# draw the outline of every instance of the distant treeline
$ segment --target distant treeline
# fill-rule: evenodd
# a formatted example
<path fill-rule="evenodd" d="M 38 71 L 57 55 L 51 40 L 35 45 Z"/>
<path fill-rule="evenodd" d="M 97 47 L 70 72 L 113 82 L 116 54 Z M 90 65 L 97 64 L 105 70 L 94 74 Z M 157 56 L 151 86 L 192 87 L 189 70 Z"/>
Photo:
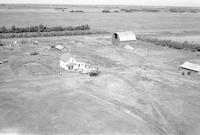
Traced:
<path fill-rule="evenodd" d="M 16 27 L 14 24 L 11 28 L 7 28 L 4 26 L 0 28 L 0 33 L 17 33 L 32 32 L 45 32 L 60 31 L 70 31 L 85 30 L 90 30 L 90 29 L 89 25 L 85 24 L 87 25 L 76 26 L 72 26 L 64 27 L 60 26 L 50 27 L 45 26 L 41 24 L 42 25 L 37 26 L 23 27 Z"/>
<path fill-rule="evenodd" d="M 179 13 L 196 13 L 200 12 L 200 9 L 188 8 L 140 8 L 142 9 L 136 8 L 126 9 L 122 8 L 121 10 L 120 8 L 120 11 L 117 10 L 113 11 L 114 13 L 119 12 L 132 13 L 137 12 L 164 12 Z M 104 13 L 111 13 L 113 12 L 109 9 L 105 9 L 100 12 Z"/>
<path fill-rule="evenodd" d="M 160 10 L 156 9 L 120 9 L 120 11 L 123 11 L 128 13 L 135 12 L 162 12 Z"/>
<path fill-rule="evenodd" d="M 72 10 L 68 12 L 75 13 L 84 13 L 84 11 L 80 10 Z"/>
<path fill-rule="evenodd" d="M 183 42 L 184 43 L 178 42 L 177 42 L 170 40 L 163 40 L 151 37 L 139 36 L 138 35 L 137 39 L 147 42 L 154 43 L 155 45 L 166 46 L 171 48 L 180 49 L 189 50 L 193 52 L 198 51 L 200 51 L 200 44 L 195 43 L 191 43 L 187 41 Z"/>
<path fill-rule="evenodd" d="M 64 10 L 69 8 L 62 7 L 53 8 L 56 10 Z"/>
<path fill-rule="evenodd" d="M 180 13 L 196 13 L 200 12 L 200 9 L 188 8 L 168 8 L 170 9 L 166 8 L 145 8 L 141 9 L 120 9 L 120 11 L 128 13 L 137 12 L 165 12 Z"/>

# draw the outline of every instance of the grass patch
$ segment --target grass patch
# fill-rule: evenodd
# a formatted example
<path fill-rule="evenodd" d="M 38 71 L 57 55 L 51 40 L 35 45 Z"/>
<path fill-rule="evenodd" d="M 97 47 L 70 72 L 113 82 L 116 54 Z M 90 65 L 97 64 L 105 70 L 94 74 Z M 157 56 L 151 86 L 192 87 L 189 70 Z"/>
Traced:
<path fill-rule="evenodd" d="M 156 45 L 165 46 L 172 48 L 179 49 L 189 50 L 193 52 L 198 51 L 200 51 L 200 44 L 195 43 L 191 43 L 186 41 L 182 43 L 173 41 L 171 40 L 163 40 L 155 38 L 142 36 L 139 36 L 136 38 L 142 41 L 153 43 Z"/>

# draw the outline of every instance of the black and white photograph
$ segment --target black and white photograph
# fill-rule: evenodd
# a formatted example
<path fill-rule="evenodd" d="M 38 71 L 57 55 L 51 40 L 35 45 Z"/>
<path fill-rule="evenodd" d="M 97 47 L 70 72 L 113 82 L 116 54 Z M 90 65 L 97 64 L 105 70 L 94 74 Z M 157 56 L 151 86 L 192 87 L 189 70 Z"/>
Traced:
<path fill-rule="evenodd" d="M 200 0 L 0 0 L 0 135 L 200 135 Z"/>

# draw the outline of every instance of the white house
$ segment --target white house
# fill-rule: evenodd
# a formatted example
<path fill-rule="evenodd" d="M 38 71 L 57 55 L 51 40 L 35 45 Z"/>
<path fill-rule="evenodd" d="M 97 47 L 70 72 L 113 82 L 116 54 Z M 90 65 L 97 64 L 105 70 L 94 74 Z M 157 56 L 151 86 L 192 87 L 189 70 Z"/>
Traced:
<path fill-rule="evenodd" d="M 63 54 L 60 58 L 60 67 L 68 71 L 82 71 L 80 72 L 87 70 L 89 67 L 85 64 L 87 63 L 75 61 L 77 60 L 74 58 L 69 54 Z"/>
<path fill-rule="evenodd" d="M 71 55 L 69 54 L 63 54 L 60 58 L 60 67 L 68 71 L 72 71 L 76 69 L 77 67 L 77 62 L 75 58 L 71 57 Z"/>
<path fill-rule="evenodd" d="M 115 45 L 119 46 L 126 45 L 126 44 L 130 45 L 134 44 L 134 41 L 136 41 L 136 36 L 134 32 L 130 31 L 125 31 L 127 32 L 117 32 L 113 33 L 112 38 L 112 44 Z"/>

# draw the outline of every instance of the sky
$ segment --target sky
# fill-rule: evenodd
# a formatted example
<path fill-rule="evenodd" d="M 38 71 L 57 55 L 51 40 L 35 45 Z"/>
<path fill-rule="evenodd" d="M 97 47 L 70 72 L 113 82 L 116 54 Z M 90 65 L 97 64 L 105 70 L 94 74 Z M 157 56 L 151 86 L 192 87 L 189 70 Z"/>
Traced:
<path fill-rule="evenodd" d="M 75 4 L 98 5 L 146 5 L 163 6 L 191 6 L 200 7 L 200 0 L 0 0 L 0 3 L 9 3 L 26 4 Z"/>

